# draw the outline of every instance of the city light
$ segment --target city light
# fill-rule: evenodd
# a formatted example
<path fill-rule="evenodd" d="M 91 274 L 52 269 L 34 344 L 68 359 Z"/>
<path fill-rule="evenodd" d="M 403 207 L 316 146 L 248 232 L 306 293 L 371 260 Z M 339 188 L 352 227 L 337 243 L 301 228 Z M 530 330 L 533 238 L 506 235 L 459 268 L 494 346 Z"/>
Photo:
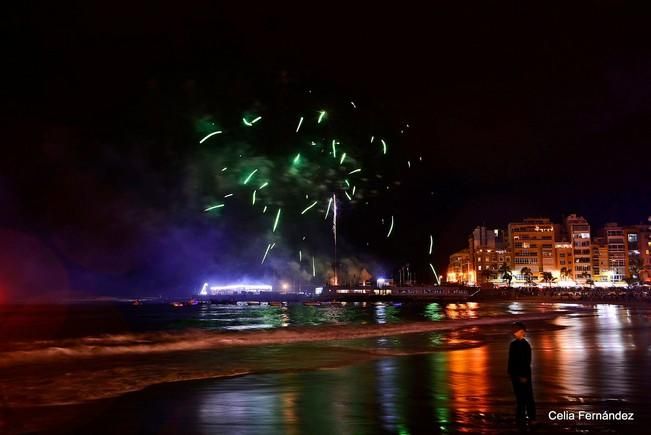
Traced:
<path fill-rule="evenodd" d="M 272 285 L 264 284 L 246 284 L 236 283 L 238 284 L 216 285 L 209 286 L 210 294 L 214 295 L 219 294 L 232 294 L 238 292 L 253 292 L 257 293 L 262 292 L 269 292 L 273 290 Z M 203 287 L 208 287 L 207 282 Z"/>

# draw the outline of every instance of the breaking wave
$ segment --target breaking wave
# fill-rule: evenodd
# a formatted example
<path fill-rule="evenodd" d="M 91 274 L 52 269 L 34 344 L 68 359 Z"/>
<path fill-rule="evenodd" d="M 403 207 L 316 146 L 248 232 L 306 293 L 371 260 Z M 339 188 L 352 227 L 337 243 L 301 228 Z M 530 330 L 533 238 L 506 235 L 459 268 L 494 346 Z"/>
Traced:
<path fill-rule="evenodd" d="M 255 373 L 290 372 L 335 368 L 383 357 L 420 354 L 481 346 L 492 336 L 504 336 L 503 324 L 515 318 L 525 320 L 546 320 L 565 314 L 559 311 L 516 315 L 502 315 L 482 318 L 378 324 L 353 324 L 231 331 L 188 329 L 176 332 L 125 333 L 56 340 L 41 340 L 13 344 L 0 353 L 0 389 L 3 405 L 15 408 L 78 404 L 115 397 L 157 384 L 184 381 L 237 376 Z"/>
<path fill-rule="evenodd" d="M 266 325 L 241 325 L 238 332 L 222 332 L 191 329 L 180 332 L 162 332 L 135 334 L 120 334 L 62 340 L 43 340 L 30 343 L 19 344 L 17 349 L 0 353 L 0 367 L 9 367 L 14 365 L 46 362 L 50 363 L 60 360 L 84 358 L 97 358 L 109 356 L 141 355 L 249 346 L 257 346 L 325 341 L 359 339 L 458 329 L 471 326 L 494 325 L 513 320 L 514 316 L 508 315 L 477 319 L 470 319 L 430 322 L 415 322 L 394 324 L 346 325 L 311 327 L 300 327 L 288 329 L 259 330 Z M 518 320 L 542 320 L 559 316 L 555 313 L 532 314 L 517 316 Z M 258 329 L 254 331 L 245 331 L 250 328 Z"/>

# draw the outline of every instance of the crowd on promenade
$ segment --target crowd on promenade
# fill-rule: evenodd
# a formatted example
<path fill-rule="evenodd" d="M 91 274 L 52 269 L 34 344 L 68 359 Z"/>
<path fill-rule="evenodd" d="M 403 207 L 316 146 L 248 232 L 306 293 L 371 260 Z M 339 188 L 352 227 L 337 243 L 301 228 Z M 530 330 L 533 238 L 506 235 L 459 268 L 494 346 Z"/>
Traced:
<path fill-rule="evenodd" d="M 643 286 L 637 286 L 629 288 L 619 288 L 611 287 L 607 288 L 597 287 L 552 288 L 540 287 L 536 287 L 502 288 L 494 290 L 489 290 L 489 292 L 497 292 L 500 296 L 509 297 L 534 296 L 552 299 L 571 300 L 602 301 L 642 301 L 651 302 L 651 288 Z"/>

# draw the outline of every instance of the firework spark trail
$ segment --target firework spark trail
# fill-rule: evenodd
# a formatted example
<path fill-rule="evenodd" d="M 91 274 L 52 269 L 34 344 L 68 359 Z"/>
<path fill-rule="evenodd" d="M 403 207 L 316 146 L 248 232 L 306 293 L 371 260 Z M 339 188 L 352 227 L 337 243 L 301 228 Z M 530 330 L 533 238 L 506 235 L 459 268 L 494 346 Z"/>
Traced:
<path fill-rule="evenodd" d="M 338 285 L 337 262 L 337 228 L 336 224 L 337 220 L 337 204 L 335 195 L 333 192 L 333 230 L 334 252 L 334 265 L 333 269 L 334 281 L 334 285 Z"/>
<path fill-rule="evenodd" d="M 224 207 L 224 204 L 216 204 L 218 205 L 211 206 L 204 209 L 204 212 L 207 212 L 211 210 Z"/>
<path fill-rule="evenodd" d="M 250 127 L 262 119 L 262 118 L 263 117 L 259 116 L 254 119 L 250 121 L 247 120 L 246 117 L 244 117 L 242 118 L 243 122 L 245 125 Z"/>
<path fill-rule="evenodd" d="M 316 275 L 315 260 L 314 256 L 313 255 L 312 258 L 312 267 L 313 277 L 317 276 Z"/>
<path fill-rule="evenodd" d="M 299 250 L 299 263 L 302 263 L 302 252 L 303 251 Z"/>
<path fill-rule="evenodd" d="M 221 131 L 216 131 L 207 135 L 198 142 L 201 144 L 211 137 L 215 135 L 220 134 L 223 132 Z"/>
<path fill-rule="evenodd" d="M 430 241 L 429 248 L 429 255 L 433 254 L 432 253 L 433 245 L 433 237 L 431 234 L 429 237 Z"/>
<path fill-rule="evenodd" d="M 393 230 L 394 224 L 394 217 L 392 214 L 391 218 L 391 222 L 389 230 L 386 236 L 388 238 L 389 238 Z"/>
<path fill-rule="evenodd" d="M 261 262 L 261 264 L 264 264 L 266 258 L 270 250 L 271 246 L 271 244 L 268 244 L 268 245 L 265 252 Z"/>
<path fill-rule="evenodd" d="M 440 279 L 434 267 L 430 262 L 429 265 L 436 279 L 438 285 L 440 285 Z"/>
<path fill-rule="evenodd" d="M 277 224 L 278 225 L 281 212 L 281 208 L 279 208 L 276 215 L 274 223 L 272 232 L 275 232 L 277 228 Z"/>
<path fill-rule="evenodd" d="M 304 209 L 301 213 L 302 216 L 304 214 L 312 208 L 317 204 L 317 201 L 314 201 L 314 202 Z"/>
<path fill-rule="evenodd" d="M 258 172 L 258 169 L 256 168 L 247 176 L 243 183 L 243 184 L 247 184 L 251 179 L 256 172 Z"/>
<path fill-rule="evenodd" d="M 329 198 L 329 199 L 326 212 L 324 219 L 324 220 L 328 220 L 327 219 L 332 203 L 332 198 Z"/>
<path fill-rule="evenodd" d="M 313 151 L 310 151 L 309 158 L 301 148 L 300 153 L 296 150 L 288 156 L 284 157 L 278 156 L 252 155 L 252 159 L 266 159 L 267 163 L 263 166 L 251 160 L 248 166 L 239 167 L 246 161 L 242 159 L 244 152 L 235 148 L 233 157 L 237 158 L 238 153 L 241 161 L 223 159 L 223 164 L 230 163 L 231 167 L 224 166 L 221 170 L 222 174 L 230 169 L 229 174 L 232 178 L 232 182 L 241 185 L 251 185 L 249 190 L 245 187 L 243 191 L 229 190 L 220 192 L 226 199 L 237 193 L 243 198 L 251 191 L 251 205 L 261 207 L 263 214 L 277 207 L 277 212 L 274 217 L 272 233 L 278 232 L 284 236 L 286 228 L 282 231 L 278 230 L 283 207 L 288 208 L 291 217 L 298 210 L 301 215 L 308 214 L 310 209 L 320 207 L 321 197 L 311 190 L 318 183 L 330 192 L 324 220 L 329 220 L 331 211 L 333 215 L 332 227 L 335 250 L 335 281 L 337 273 L 336 261 L 337 229 L 337 206 L 335 193 L 339 188 L 344 193 L 352 205 L 358 202 L 356 184 L 360 184 L 360 191 L 366 196 L 367 192 L 371 195 L 384 195 L 366 184 L 368 180 L 361 174 L 354 179 L 351 175 L 360 173 L 371 174 L 377 173 L 379 169 L 370 164 L 363 168 L 352 166 L 359 164 L 342 149 L 347 148 L 350 141 L 353 145 L 358 141 L 349 139 L 348 135 L 340 136 L 346 144 L 345 148 L 336 138 L 338 134 L 335 130 L 330 133 L 322 133 L 319 138 L 307 138 L 307 142 L 317 148 L 313 150 L 320 154 L 320 157 L 313 156 Z M 303 123 L 310 118 L 318 124 L 329 124 L 331 119 L 327 110 L 319 110 L 315 112 L 302 112 L 308 115 L 304 116 L 300 112 L 289 119 L 289 131 L 291 135 L 291 123 L 294 122 L 296 138 L 303 140 L 306 130 L 301 133 Z M 378 136 L 364 134 L 361 138 L 362 142 L 370 138 L 371 148 L 368 153 L 377 155 L 376 139 L 383 155 L 388 155 L 388 139 Z M 290 174 L 296 175 L 297 169 L 301 169 L 300 177 L 291 179 L 292 184 L 286 185 L 290 179 L 275 179 L 277 171 L 265 172 L 269 168 L 275 168 L 287 167 L 287 160 L 290 160 Z M 247 127 L 252 127 L 262 120 L 261 116 L 246 114 L 242 119 L 243 124 L 240 124 L 240 131 L 247 131 Z M 268 189 L 267 194 L 257 198 L 257 191 L 266 188 L 272 182 L 276 183 L 281 189 Z M 207 134 L 198 143 L 204 143 L 213 136 L 224 133 L 220 130 L 216 131 L 213 123 L 212 133 Z M 348 100 L 354 111 L 346 110 L 347 116 L 354 116 L 358 107 L 355 101 Z M 391 215 L 391 222 L 385 237 L 390 238 L 394 229 L 394 215 Z M 272 251 L 275 244 L 268 245 L 262 262 L 266 264 L 266 259 Z M 224 207 L 223 203 L 214 205 L 210 206 L 206 205 L 206 211 Z M 299 261 L 302 262 L 302 254 L 301 245 L 291 247 L 299 251 Z M 430 234 L 429 254 L 433 253 L 433 238 Z M 313 276 L 315 276 L 315 255 L 311 255 L 313 264 Z M 307 190 L 311 192 L 303 203 L 302 196 Z M 345 151 L 351 151 L 351 155 L 357 155 L 354 147 Z M 308 220 L 301 220 L 301 225 L 308 224 Z M 363 150 L 359 157 L 367 157 Z M 287 177 L 285 173 L 280 173 L 280 177 Z M 282 198 L 276 198 L 275 194 L 281 194 Z M 406 164 L 411 168 L 411 163 L 409 159 Z M 225 173 L 218 181 L 222 183 Z M 363 191 L 364 186 L 368 186 L 368 191 Z M 301 202 L 305 208 L 300 211 Z M 382 174 L 378 173 L 377 178 L 382 178 Z M 345 173 L 350 177 L 350 182 L 346 177 Z M 391 146 L 399 146 L 397 142 Z M 266 127 L 267 122 L 261 126 Z M 386 229 L 384 221 L 382 226 Z M 324 127 L 329 129 L 330 125 Z"/>
<path fill-rule="evenodd" d="M 336 249 L 337 239 L 337 230 L 336 226 L 337 216 L 337 208 L 336 197 L 334 193 L 332 197 L 333 211 L 333 230 L 334 244 Z"/>

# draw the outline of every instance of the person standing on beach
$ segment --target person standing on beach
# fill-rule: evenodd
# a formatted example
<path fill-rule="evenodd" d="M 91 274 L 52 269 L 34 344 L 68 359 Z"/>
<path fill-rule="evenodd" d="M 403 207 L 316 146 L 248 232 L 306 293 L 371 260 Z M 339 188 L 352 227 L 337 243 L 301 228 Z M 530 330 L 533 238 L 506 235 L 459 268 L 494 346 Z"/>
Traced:
<path fill-rule="evenodd" d="M 512 326 L 512 332 L 514 339 L 510 344 L 508 362 L 508 375 L 510 376 L 517 404 L 516 409 L 516 418 L 520 424 L 528 421 L 534 421 L 536 418 L 536 412 L 532 386 L 531 369 L 531 346 L 525 338 L 526 334 L 526 326 L 521 322 L 514 322 Z"/>

